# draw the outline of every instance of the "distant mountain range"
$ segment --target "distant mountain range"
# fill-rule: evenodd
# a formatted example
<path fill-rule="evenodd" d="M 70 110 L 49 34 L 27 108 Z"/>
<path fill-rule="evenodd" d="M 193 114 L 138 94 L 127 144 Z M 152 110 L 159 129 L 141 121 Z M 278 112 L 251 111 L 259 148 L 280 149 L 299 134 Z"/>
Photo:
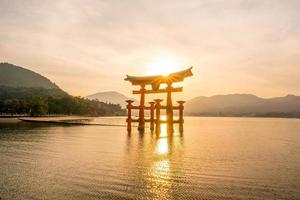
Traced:
<path fill-rule="evenodd" d="M 185 105 L 185 115 L 210 116 L 247 116 L 294 117 L 300 117 L 300 96 L 288 95 L 283 97 L 267 98 L 261 98 L 251 94 L 230 94 L 226 95 L 217 95 L 209 97 L 199 96 L 187 101 Z M 62 96 L 67 94 L 54 83 L 45 77 L 32 71 L 18 66 L 7 63 L 0 63 L 0 99 L 20 99 L 35 96 Z M 124 109 L 126 106 L 126 100 L 130 99 L 135 101 L 135 105 L 137 105 L 138 101 L 115 91 L 108 91 L 106 92 L 101 92 L 85 97 L 88 99 L 97 99 L 102 102 L 116 104 L 120 104 Z"/>
<path fill-rule="evenodd" d="M 128 100 L 135 100 L 133 101 L 137 102 L 137 100 L 127 97 L 124 95 L 115 91 L 108 91 L 104 92 L 99 92 L 85 97 L 88 99 L 97 99 L 102 102 L 113 103 L 113 104 L 117 104 L 121 105 L 122 108 L 125 108 L 127 104 L 125 101 Z"/>
<path fill-rule="evenodd" d="M 267 98 L 261 98 L 254 95 L 248 94 L 230 94 L 228 95 L 217 95 L 209 97 L 201 96 L 192 99 L 186 102 L 185 106 L 185 110 L 186 114 L 192 115 L 215 116 L 273 116 L 277 115 L 279 116 L 283 116 L 288 113 L 288 115 L 293 116 L 300 116 L 300 97 L 293 95 L 288 95 L 283 97 Z"/>
<path fill-rule="evenodd" d="M 54 83 L 45 77 L 39 74 L 32 71 L 12 64 L 6 63 L 0 63 L 0 99 L 4 99 L 17 98 L 17 99 L 30 97 L 33 96 L 63 96 L 68 94 L 61 89 Z"/>
<path fill-rule="evenodd" d="M 288 95 L 284 97 L 266 98 L 261 98 L 251 94 L 230 94 L 226 95 L 217 95 L 209 97 L 202 96 L 196 97 L 190 100 L 185 103 L 185 115 L 208 116 L 246 116 L 269 117 L 300 117 L 300 97 L 293 95 Z M 124 95 L 114 91 L 110 91 L 108 92 L 101 92 L 85 97 L 91 99 L 98 99 L 99 101 L 108 102 L 112 103 L 119 104 L 124 108 L 126 107 L 126 100 L 131 99 Z M 135 105 L 139 103 L 135 100 Z"/>

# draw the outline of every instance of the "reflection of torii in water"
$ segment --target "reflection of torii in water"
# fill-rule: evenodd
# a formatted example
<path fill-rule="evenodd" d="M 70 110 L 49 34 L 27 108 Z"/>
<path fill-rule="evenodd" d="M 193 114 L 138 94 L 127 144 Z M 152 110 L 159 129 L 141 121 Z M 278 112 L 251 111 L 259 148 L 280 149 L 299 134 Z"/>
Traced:
<path fill-rule="evenodd" d="M 168 131 L 173 133 L 173 108 L 171 94 L 173 92 L 181 92 L 183 89 L 183 87 L 172 88 L 172 84 L 176 82 L 182 82 L 187 77 L 192 76 L 192 66 L 190 68 L 170 74 L 166 76 L 159 75 L 155 76 L 131 76 L 127 75 L 125 79 L 126 81 L 130 81 L 133 85 L 137 85 L 141 87 L 140 90 L 133 91 L 133 94 L 141 94 L 140 101 L 140 106 L 138 107 L 139 111 L 139 121 L 138 119 L 139 124 L 138 129 L 142 131 L 144 130 L 144 126 L 145 122 L 144 113 L 145 108 L 148 109 L 152 109 L 149 107 L 145 107 L 145 94 L 163 93 L 167 93 L 166 117 L 166 121 L 168 126 Z M 130 107 L 132 106 L 133 109 L 138 109 L 131 105 L 132 101 L 128 101 L 128 111 L 131 115 L 131 111 Z M 178 109 L 182 111 L 183 109 L 183 100 L 178 103 L 180 104 Z M 166 88 L 160 89 L 160 84 L 166 84 L 167 86 Z M 151 85 L 152 90 L 146 90 L 145 87 L 147 85 Z M 129 128 L 129 122 L 131 128 L 131 118 L 130 116 L 127 120 Z M 156 119 L 156 128 L 161 119 Z M 182 116 L 178 123 L 182 124 L 183 122 Z M 154 120 L 152 115 L 150 122 Z M 160 108 L 164 108 L 163 106 Z"/>

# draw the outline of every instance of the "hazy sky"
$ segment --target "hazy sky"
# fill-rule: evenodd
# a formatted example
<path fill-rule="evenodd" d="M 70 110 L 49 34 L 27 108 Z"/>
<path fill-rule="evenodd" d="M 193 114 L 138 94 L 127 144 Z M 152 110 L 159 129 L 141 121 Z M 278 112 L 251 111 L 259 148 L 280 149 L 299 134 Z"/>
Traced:
<path fill-rule="evenodd" d="M 126 74 L 139 75 L 150 73 L 149 68 L 155 63 L 164 61 L 168 67 L 168 61 L 180 68 L 194 66 L 194 76 L 185 82 L 184 97 L 189 98 L 199 95 L 208 95 L 234 93 L 251 93 L 264 97 L 292 94 L 300 95 L 300 0 L 190 0 L 186 1 L 178 0 L 109 0 L 105 1 L 95 0 L 0 0 L 0 61 L 10 62 L 28 68 L 48 77 L 62 88 L 71 94 L 84 96 L 100 91 L 115 90 L 128 95 L 131 90 L 131 85 L 123 80 Z"/>

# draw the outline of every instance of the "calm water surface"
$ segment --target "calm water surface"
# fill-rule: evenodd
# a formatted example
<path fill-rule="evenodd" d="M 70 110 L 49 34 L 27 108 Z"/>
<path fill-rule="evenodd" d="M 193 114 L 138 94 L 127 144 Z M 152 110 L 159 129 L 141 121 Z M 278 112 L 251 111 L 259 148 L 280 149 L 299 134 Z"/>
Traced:
<path fill-rule="evenodd" d="M 149 132 L 142 134 L 134 131 L 128 136 L 125 127 L 88 126 L 69 126 L 23 123 L 0 123 L 0 199 L 300 199 L 300 120 L 294 119 L 221 118 L 207 118 L 187 117 L 183 136 L 176 132 L 173 137 L 167 137 L 164 131 L 158 136 Z M 124 118 L 96 119 L 101 122 L 116 124 L 124 124 Z"/>

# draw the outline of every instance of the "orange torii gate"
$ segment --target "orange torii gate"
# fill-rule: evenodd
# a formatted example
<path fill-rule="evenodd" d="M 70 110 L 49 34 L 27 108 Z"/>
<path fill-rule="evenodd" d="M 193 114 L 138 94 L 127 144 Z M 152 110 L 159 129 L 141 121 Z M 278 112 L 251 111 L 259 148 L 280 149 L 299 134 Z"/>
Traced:
<path fill-rule="evenodd" d="M 126 81 L 130 81 L 132 85 L 136 86 L 140 86 L 140 90 L 133 90 L 133 94 L 140 94 L 140 106 L 132 106 L 133 101 L 130 100 L 126 101 L 128 103 L 127 107 L 128 111 L 127 126 L 128 131 L 131 131 L 131 126 L 132 122 L 138 122 L 138 131 L 144 131 L 145 126 L 145 122 L 150 122 L 150 129 L 153 130 L 154 128 L 154 121 L 156 124 L 156 128 L 158 131 L 160 127 L 160 123 L 167 123 L 168 132 L 173 132 L 173 123 L 179 123 L 182 130 L 183 118 L 184 101 L 178 101 L 179 105 L 177 106 L 173 106 L 171 96 L 172 92 L 182 92 L 183 87 L 172 87 L 172 84 L 176 82 L 183 82 L 186 77 L 192 76 L 192 67 L 178 72 L 172 73 L 167 76 L 158 75 L 156 76 L 131 76 L 127 75 L 125 79 Z M 149 102 L 151 106 L 145 106 L 145 94 L 155 94 L 158 93 L 167 93 L 167 101 L 166 106 L 159 105 L 162 100 L 156 98 L 155 102 Z M 131 113 L 132 109 L 139 109 L 139 116 L 138 120 L 131 119 Z M 160 120 L 160 109 L 166 109 L 166 120 Z M 179 120 L 173 121 L 173 110 L 175 109 L 179 110 Z M 145 119 L 145 110 L 150 110 L 150 119 Z M 166 84 L 166 88 L 160 88 L 160 84 Z M 146 89 L 146 85 L 151 85 L 152 89 Z M 156 110 L 156 119 L 154 119 L 154 110 Z"/>

